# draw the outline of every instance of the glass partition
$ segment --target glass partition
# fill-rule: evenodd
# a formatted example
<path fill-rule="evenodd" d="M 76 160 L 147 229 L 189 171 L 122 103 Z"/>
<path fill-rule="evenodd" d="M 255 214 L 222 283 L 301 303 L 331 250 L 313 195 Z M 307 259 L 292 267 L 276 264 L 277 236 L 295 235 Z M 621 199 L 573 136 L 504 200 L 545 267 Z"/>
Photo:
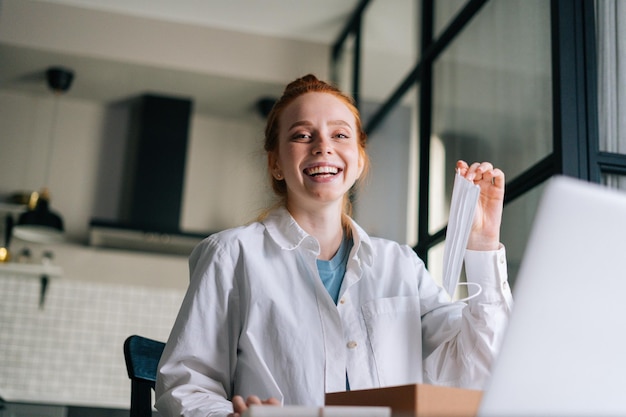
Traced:
<path fill-rule="evenodd" d="M 599 147 L 600 151 L 622 154 L 626 154 L 626 74 L 623 68 L 626 63 L 626 48 L 623 43 L 626 38 L 626 27 L 623 23 L 626 18 L 626 4 L 622 1 L 595 1 L 597 29 L 596 34 L 597 38 L 598 82 L 598 113 Z"/>
<path fill-rule="evenodd" d="M 373 0 L 366 9 L 362 29 L 361 98 L 371 104 L 371 115 L 388 98 L 410 72 L 416 64 L 419 38 L 418 28 L 419 16 L 418 12 L 421 8 L 421 1 L 409 0 Z M 367 117 L 363 122 L 367 124 Z"/>
<path fill-rule="evenodd" d="M 378 127 L 368 138 L 368 152 L 371 162 L 370 174 L 366 176 L 354 202 L 354 216 L 358 223 L 373 236 L 383 237 L 414 246 L 417 242 L 417 162 L 418 154 L 417 131 L 417 97 L 416 86 L 407 91 L 400 101 L 387 115 Z M 377 107 L 378 103 L 362 102 L 361 114 L 365 117 Z"/>
<path fill-rule="evenodd" d="M 610 174 L 604 174 L 602 177 L 602 183 L 612 188 L 626 191 L 626 175 Z"/>
<path fill-rule="evenodd" d="M 501 241 L 506 248 L 509 282 L 512 288 L 513 288 L 526 247 L 531 228 L 534 220 L 540 198 L 545 188 L 545 183 L 542 183 L 504 207 L 501 231 Z"/>
<path fill-rule="evenodd" d="M 550 3 L 542 0 L 489 1 L 437 60 L 433 67 L 433 144 L 431 148 L 430 196 L 433 213 L 429 222 L 429 232 L 434 233 L 447 223 L 447 213 L 436 215 L 435 206 L 447 210 L 455 164 L 458 159 L 469 161 L 490 161 L 503 170 L 510 180 L 552 152 L 552 113 L 550 44 L 545 40 L 550 38 Z"/>
<path fill-rule="evenodd" d="M 466 0 L 447 0 L 443 1 L 434 1 L 434 37 L 437 38 L 450 23 L 455 16 L 461 11 L 468 1 Z"/>
<path fill-rule="evenodd" d="M 336 59 L 333 61 L 331 78 L 334 82 L 341 90 L 350 93 L 352 96 L 354 93 L 353 89 L 354 77 L 354 65 L 356 37 L 354 34 L 350 34 L 342 44 Z"/>
<path fill-rule="evenodd" d="M 441 242 L 431 247 L 428 251 L 428 257 L 429 261 L 428 270 L 436 283 L 441 286 L 443 278 L 443 262 L 445 242 Z"/>

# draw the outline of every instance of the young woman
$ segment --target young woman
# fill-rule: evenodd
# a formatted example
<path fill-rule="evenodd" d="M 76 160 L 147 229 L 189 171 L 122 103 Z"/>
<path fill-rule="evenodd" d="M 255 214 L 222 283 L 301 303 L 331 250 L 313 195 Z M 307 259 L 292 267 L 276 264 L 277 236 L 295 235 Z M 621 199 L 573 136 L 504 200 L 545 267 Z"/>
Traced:
<path fill-rule="evenodd" d="M 511 294 L 507 284 L 505 253 L 498 240 L 504 193 L 504 174 L 489 163 L 456 164 L 462 175 L 480 186 L 480 197 L 465 259 L 467 280 L 481 285 L 482 293 L 466 302 L 451 302 L 446 292 L 436 285 L 412 249 L 388 240 L 371 237 L 350 218 L 350 190 L 367 171 L 366 137 L 356 108 L 349 97 L 311 74 L 290 83 L 268 117 L 265 141 L 272 186 L 281 201 L 257 222 L 209 236 L 190 254 L 190 285 L 162 357 L 156 388 L 156 406 L 163 416 L 238 416 L 251 404 L 323 405 L 325 393 L 423 382 L 470 388 L 482 388 L 499 344 L 511 308 Z"/>

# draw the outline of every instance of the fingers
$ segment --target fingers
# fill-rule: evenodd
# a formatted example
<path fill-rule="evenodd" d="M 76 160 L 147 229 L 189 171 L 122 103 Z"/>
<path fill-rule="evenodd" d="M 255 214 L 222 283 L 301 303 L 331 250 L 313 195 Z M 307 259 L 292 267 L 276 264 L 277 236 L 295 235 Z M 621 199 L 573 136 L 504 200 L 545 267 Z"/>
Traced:
<path fill-rule="evenodd" d="M 457 170 L 467 179 L 476 183 L 490 183 L 498 187 L 503 187 L 505 182 L 504 174 L 500 169 L 494 168 L 490 162 L 484 162 L 480 163 L 476 162 L 470 165 L 468 165 L 465 161 L 459 160 L 456 165 Z"/>
<path fill-rule="evenodd" d="M 239 417 L 240 414 L 247 410 L 249 406 L 254 405 L 280 405 L 280 401 L 273 397 L 271 397 L 265 400 L 261 400 L 258 396 L 253 395 L 249 396 L 244 400 L 242 396 L 237 395 L 232 398 L 233 411 L 235 412 L 230 417 Z"/>
<path fill-rule="evenodd" d="M 243 398 L 243 397 L 237 395 L 232 398 L 233 409 L 234 411 L 234 416 L 236 416 L 241 413 L 242 413 L 248 409 L 247 405 Z"/>
<path fill-rule="evenodd" d="M 471 164 L 466 175 L 466 179 L 476 182 L 480 181 L 484 179 L 483 177 L 489 174 L 489 172 L 493 170 L 493 165 L 488 162 L 484 162 L 480 163 L 476 162 Z"/>
<path fill-rule="evenodd" d="M 497 168 L 494 168 L 489 172 L 483 175 L 486 179 L 490 181 L 492 185 L 496 186 L 498 188 L 503 188 L 505 184 L 505 177 L 504 172 Z"/>
<path fill-rule="evenodd" d="M 459 160 L 458 162 L 457 160 L 456 167 L 457 171 L 459 171 L 462 176 L 465 176 L 469 167 L 467 163 L 465 161 L 461 160 Z"/>
<path fill-rule="evenodd" d="M 264 401 L 263 400 L 263 404 L 268 405 L 279 405 L 281 404 L 279 400 L 273 397 L 271 397 Z"/>
<path fill-rule="evenodd" d="M 248 396 L 245 401 L 242 396 L 237 395 L 232 398 L 233 409 L 235 416 L 240 413 L 242 413 L 247 410 L 250 405 L 257 404 L 262 404 L 261 400 L 256 396 Z"/>
<path fill-rule="evenodd" d="M 261 405 L 262 403 L 262 402 L 258 396 L 252 395 L 247 397 L 246 402 L 247 406 L 254 405 Z"/>

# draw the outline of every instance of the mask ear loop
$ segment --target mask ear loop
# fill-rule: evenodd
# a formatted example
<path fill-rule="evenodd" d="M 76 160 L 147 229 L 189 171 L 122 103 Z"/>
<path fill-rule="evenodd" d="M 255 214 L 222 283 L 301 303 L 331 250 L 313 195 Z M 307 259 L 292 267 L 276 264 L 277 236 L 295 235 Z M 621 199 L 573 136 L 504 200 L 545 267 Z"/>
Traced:
<path fill-rule="evenodd" d="M 481 294 L 482 290 L 482 288 L 480 284 L 472 282 L 460 282 L 456 285 L 459 286 L 463 285 L 466 286 L 473 286 L 477 287 L 477 292 L 472 295 L 456 301 L 461 302 L 466 302 L 476 297 Z"/>

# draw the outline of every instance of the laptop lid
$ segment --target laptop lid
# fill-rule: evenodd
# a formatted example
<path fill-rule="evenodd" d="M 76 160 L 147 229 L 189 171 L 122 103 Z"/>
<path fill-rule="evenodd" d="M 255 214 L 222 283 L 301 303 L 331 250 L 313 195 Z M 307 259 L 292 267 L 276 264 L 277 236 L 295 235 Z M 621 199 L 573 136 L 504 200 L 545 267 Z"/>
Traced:
<path fill-rule="evenodd" d="M 514 289 L 514 305 L 511 319 L 478 413 L 479 417 L 540 416 L 626 416 L 626 193 L 574 179 L 558 176 L 548 181 L 540 202 Z"/>

